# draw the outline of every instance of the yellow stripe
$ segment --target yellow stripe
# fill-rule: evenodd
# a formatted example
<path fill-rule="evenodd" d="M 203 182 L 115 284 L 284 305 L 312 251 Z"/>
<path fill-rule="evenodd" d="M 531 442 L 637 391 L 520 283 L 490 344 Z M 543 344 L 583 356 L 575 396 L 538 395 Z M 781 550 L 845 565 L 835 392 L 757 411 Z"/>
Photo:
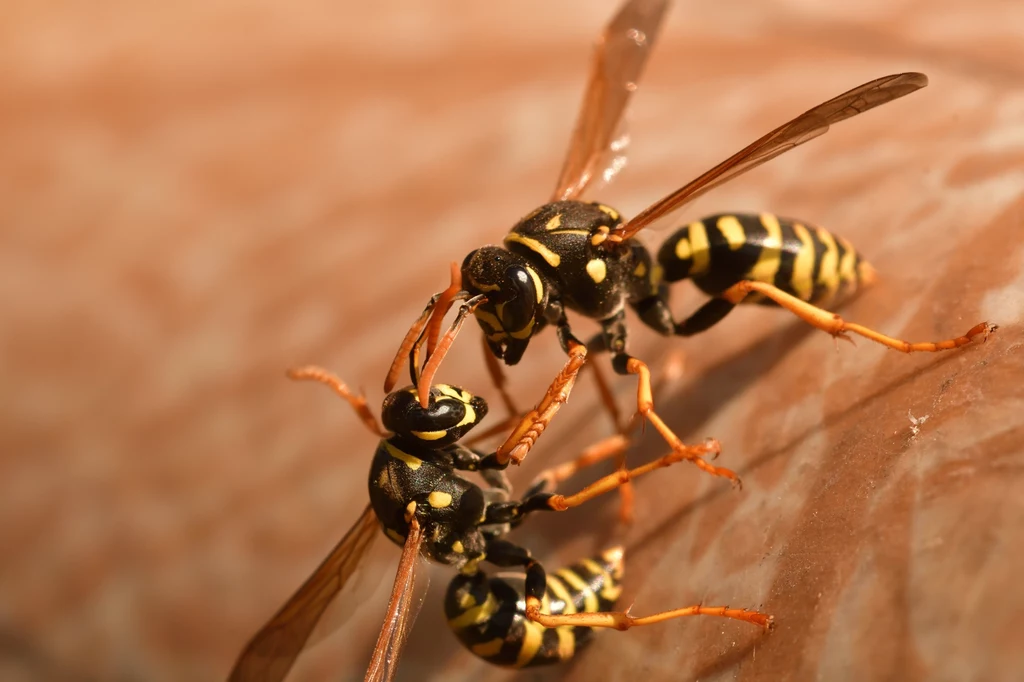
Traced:
<path fill-rule="evenodd" d="M 455 618 L 447 620 L 451 629 L 460 630 L 474 625 L 478 625 L 486 621 L 496 612 L 498 605 L 493 593 L 489 593 L 484 603 L 478 606 L 473 607 L 467 610 Z"/>
<path fill-rule="evenodd" d="M 552 267 L 558 267 L 560 264 L 560 256 L 552 251 L 535 239 L 523 236 L 516 233 L 509 233 L 504 240 L 504 244 L 515 243 L 519 243 L 532 250 L 543 258 Z"/>
<path fill-rule="evenodd" d="M 588 261 L 585 267 L 586 271 L 592 280 L 597 284 L 603 282 L 607 275 L 607 267 L 605 262 L 600 259 L 593 259 Z"/>
<path fill-rule="evenodd" d="M 575 638 L 573 628 L 566 626 L 556 628 L 556 632 L 558 639 L 558 657 L 560 661 L 567 661 L 573 657 L 575 650 Z"/>
<path fill-rule="evenodd" d="M 433 491 L 428 496 L 428 504 L 433 508 L 446 508 L 452 504 L 452 495 L 448 493 L 440 491 Z"/>
<path fill-rule="evenodd" d="M 566 583 L 581 593 L 584 598 L 584 611 L 593 613 L 599 611 L 599 605 L 597 597 L 587 583 L 579 576 L 569 569 L 565 568 L 557 571 L 556 575 Z"/>
<path fill-rule="evenodd" d="M 736 250 L 743 246 L 747 240 L 745 232 L 738 219 L 734 216 L 723 216 L 717 220 L 716 226 L 722 233 L 726 239 L 731 250 Z"/>
<path fill-rule="evenodd" d="M 826 287 L 826 293 L 822 296 L 823 300 L 831 298 L 835 293 L 839 285 L 838 276 L 838 252 L 833 236 L 824 229 L 816 228 L 818 239 L 822 242 L 826 250 L 822 257 L 819 271 L 818 284 Z"/>
<path fill-rule="evenodd" d="M 544 292 L 544 286 L 537 272 L 533 268 L 525 267 L 529 275 L 530 275 L 534 282 L 537 303 L 542 303 Z"/>
<path fill-rule="evenodd" d="M 564 614 L 571 614 L 576 613 L 576 607 L 572 596 L 566 587 L 559 579 L 552 575 L 547 575 L 547 586 L 554 596 L 566 603 Z"/>
<path fill-rule="evenodd" d="M 760 221 L 768 233 L 763 241 L 758 261 L 749 272 L 749 279 L 760 282 L 773 283 L 780 265 L 780 256 L 782 244 L 782 234 L 778 219 L 772 214 L 760 214 Z"/>
<path fill-rule="evenodd" d="M 391 456 L 403 462 L 412 470 L 417 470 L 422 464 L 422 460 L 406 453 L 396 448 L 387 441 L 383 441 L 385 447 Z"/>
<path fill-rule="evenodd" d="M 521 647 L 515 663 L 515 667 L 522 667 L 528 663 L 534 658 L 542 643 L 544 627 L 537 623 L 529 620 L 524 620 L 524 635 Z"/>
<path fill-rule="evenodd" d="M 845 250 L 845 252 L 840 262 L 839 269 L 839 274 L 841 281 L 855 285 L 857 280 L 855 265 L 856 253 L 852 245 L 846 240 L 841 237 L 838 238 Z"/>
<path fill-rule="evenodd" d="M 471 650 L 479 656 L 486 658 L 496 655 L 501 652 L 504 642 L 504 638 L 496 638 L 487 642 L 472 645 Z"/>
<path fill-rule="evenodd" d="M 474 313 L 478 320 L 482 322 L 496 332 L 502 332 L 504 331 L 501 323 L 498 317 L 487 311 L 477 308 Z"/>
<path fill-rule="evenodd" d="M 813 272 L 815 251 L 813 241 L 806 227 L 798 223 L 793 223 L 793 231 L 801 243 L 801 247 L 794 259 L 792 280 L 791 285 L 798 298 L 805 301 L 809 301 L 813 293 Z"/>
<path fill-rule="evenodd" d="M 597 208 L 608 215 L 614 220 L 619 220 L 620 214 L 615 210 L 608 206 L 601 204 L 597 204 Z"/>
<path fill-rule="evenodd" d="M 550 231 L 557 229 L 561 224 L 561 214 L 557 214 L 547 222 L 545 226 L 545 230 Z"/>
<path fill-rule="evenodd" d="M 442 431 L 410 431 L 415 436 L 423 440 L 438 440 L 442 438 L 446 435 L 446 431 L 440 430 Z"/>
<path fill-rule="evenodd" d="M 693 261 L 690 270 L 690 275 L 698 275 L 707 271 L 710 263 L 710 253 L 708 237 L 705 226 L 701 222 L 697 221 L 688 225 L 689 237 L 688 243 L 689 253 L 689 258 Z M 677 243 L 677 255 L 679 255 L 680 248 Z"/>

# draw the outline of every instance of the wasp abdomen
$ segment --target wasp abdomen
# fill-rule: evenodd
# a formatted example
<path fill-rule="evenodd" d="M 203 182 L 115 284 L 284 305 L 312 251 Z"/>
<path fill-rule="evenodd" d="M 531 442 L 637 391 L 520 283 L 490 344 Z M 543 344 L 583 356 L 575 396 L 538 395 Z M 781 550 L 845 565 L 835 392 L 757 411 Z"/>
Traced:
<path fill-rule="evenodd" d="M 665 281 L 674 281 L 689 278 L 705 293 L 716 296 L 743 279 L 769 283 L 802 300 L 816 304 L 826 304 L 851 293 L 874 278 L 874 271 L 847 241 L 819 227 L 766 213 L 758 214 L 723 214 L 710 216 L 681 228 L 662 245 L 658 253 L 658 260 L 664 271 Z M 759 296 L 749 296 L 746 302 L 774 303 Z"/>
<path fill-rule="evenodd" d="M 445 610 L 449 625 L 461 642 L 472 652 L 490 663 L 517 668 L 555 663 L 570 659 L 580 647 L 589 642 L 593 635 L 592 628 L 568 626 L 547 628 L 525 618 L 525 582 L 523 574 L 499 574 L 491 578 L 478 571 L 475 575 L 459 575 L 450 583 L 445 600 Z M 610 610 L 621 591 L 620 583 L 623 569 L 622 548 L 616 548 L 547 575 L 546 589 L 542 602 L 542 612 L 559 615 Z"/>

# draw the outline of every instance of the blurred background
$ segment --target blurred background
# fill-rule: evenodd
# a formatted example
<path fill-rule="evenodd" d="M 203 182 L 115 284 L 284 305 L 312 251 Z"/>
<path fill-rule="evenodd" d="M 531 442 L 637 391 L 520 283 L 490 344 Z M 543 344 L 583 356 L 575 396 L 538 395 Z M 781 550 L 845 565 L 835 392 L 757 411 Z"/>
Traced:
<path fill-rule="evenodd" d="M 299 2 L 47 3 L 7 0 L 0 16 L 0 679 L 120 682 L 224 679 L 238 651 L 346 532 L 366 502 L 365 479 L 374 441 L 341 401 L 321 387 L 288 383 L 285 367 L 324 364 L 379 405 L 383 374 L 406 327 L 447 279 L 447 264 L 502 233 L 550 195 L 577 109 L 592 43 L 617 2 Z M 553 568 L 620 540 L 627 545 L 626 595 L 636 614 L 695 603 L 759 607 L 776 615 L 778 628 L 767 636 L 742 623 L 697 619 L 599 636 L 601 643 L 560 669 L 519 674 L 486 666 L 461 649 L 443 624 L 439 596 L 450 575 L 438 569 L 398 675 L 401 680 L 788 679 L 1011 680 L 1024 663 L 1018 620 L 1024 609 L 1024 388 L 1024 4 L 1010 0 L 819 3 L 796 0 L 688 0 L 675 3 L 632 109 L 630 166 L 597 197 L 630 216 L 784 120 L 863 81 L 896 71 L 922 70 L 932 78 L 927 89 L 836 127 L 829 134 L 698 201 L 677 222 L 722 210 L 769 210 L 817 222 L 852 240 L 881 273 L 879 285 L 842 310 L 845 317 L 913 341 L 954 336 L 985 319 L 1002 326 L 990 342 L 939 356 L 904 356 L 864 342 L 839 346 L 780 311 L 742 309 L 700 338 L 666 341 L 636 328 L 633 350 L 658 369 L 666 352 L 683 350 L 686 370 L 658 394 L 659 411 L 688 442 L 715 435 L 746 484 L 741 493 L 682 464 L 637 483 L 637 523 L 617 530 L 615 497 L 524 525 L 515 537 Z M 369 579 L 341 605 L 343 625 L 301 662 L 295 680 L 360 680 L 379 628 L 398 551 L 381 541 L 366 562 Z M 587 377 L 513 482 L 521 483 L 612 430 Z M 563 361 L 553 334 L 543 334 L 510 376 L 519 404 L 531 404 Z M 440 377 L 492 398 L 472 323 Z M 662 443 L 648 432 L 629 454 L 633 464 L 661 453 Z M 702 299 L 683 283 L 675 300 L 679 312 L 694 310 Z M 623 410 L 633 405 L 634 381 L 614 381 Z"/>

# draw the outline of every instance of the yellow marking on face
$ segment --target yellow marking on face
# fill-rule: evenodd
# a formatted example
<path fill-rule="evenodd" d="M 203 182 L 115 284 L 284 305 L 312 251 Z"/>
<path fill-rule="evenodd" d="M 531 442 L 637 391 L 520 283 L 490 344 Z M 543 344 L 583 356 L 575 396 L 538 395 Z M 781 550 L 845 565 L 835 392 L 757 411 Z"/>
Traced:
<path fill-rule="evenodd" d="M 532 279 L 534 283 L 536 295 L 536 299 L 538 304 L 542 302 L 544 294 L 544 287 L 539 275 L 533 268 L 527 267 L 525 269 Z"/>
<path fill-rule="evenodd" d="M 764 238 L 761 244 L 761 250 L 758 260 L 748 274 L 748 279 L 773 284 L 781 262 L 782 234 L 778 219 L 774 215 L 761 213 L 760 220 L 768 233 Z"/>
<path fill-rule="evenodd" d="M 607 275 L 607 265 L 602 259 L 593 259 L 588 261 L 585 267 L 588 274 L 595 283 L 599 284 L 604 281 Z"/>
<path fill-rule="evenodd" d="M 558 267 L 561 261 L 560 256 L 535 239 L 523 236 L 516 233 L 509 233 L 504 240 L 506 246 L 511 243 L 520 243 L 533 251 L 539 255 L 552 267 Z"/>
<path fill-rule="evenodd" d="M 455 553 L 460 554 L 464 553 L 464 547 L 461 541 L 457 540 L 452 543 L 452 549 Z"/>
<path fill-rule="evenodd" d="M 474 313 L 478 320 L 482 322 L 496 332 L 503 332 L 503 328 L 499 318 L 490 312 L 477 308 Z"/>
<path fill-rule="evenodd" d="M 452 501 L 452 495 L 448 493 L 440 491 L 433 491 L 428 496 L 428 504 L 433 508 L 445 508 L 451 505 Z"/>
<path fill-rule="evenodd" d="M 404 544 L 406 539 L 405 537 L 404 537 L 396 531 L 390 528 L 386 528 L 385 532 L 388 537 L 399 544 Z"/>
<path fill-rule="evenodd" d="M 564 613 L 569 614 L 576 613 L 576 609 L 574 601 L 571 594 L 564 584 L 556 577 L 552 575 L 547 575 L 547 587 L 554 596 L 561 600 L 566 604 Z"/>
<path fill-rule="evenodd" d="M 471 275 L 469 278 L 470 282 L 473 286 L 481 291 L 487 292 L 500 290 L 500 285 L 496 284 L 492 285 L 482 285 L 477 282 Z"/>
<path fill-rule="evenodd" d="M 475 644 L 470 647 L 472 651 L 479 656 L 486 658 L 494 656 L 500 653 L 504 644 L 504 638 L 496 638 L 486 642 Z"/>
<path fill-rule="evenodd" d="M 412 435 L 422 440 L 427 440 L 429 441 L 438 440 L 444 437 L 447 432 L 443 430 L 439 431 L 411 431 Z"/>
<path fill-rule="evenodd" d="M 545 230 L 550 231 L 554 230 L 560 227 L 561 223 L 561 213 L 557 214 L 547 222 L 545 226 Z"/>
<path fill-rule="evenodd" d="M 827 289 L 823 295 L 822 300 L 832 299 L 839 286 L 838 273 L 838 250 L 832 235 L 824 229 L 816 228 L 816 234 L 827 250 L 822 256 L 817 283 Z"/>
<path fill-rule="evenodd" d="M 647 268 L 645 262 L 639 262 L 633 271 L 633 275 L 638 278 L 643 278 L 647 272 Z"/>
<path fill-rule="evenodd" d="M 718 219 L 716 226 L 722 233 L 728 243 L 730 250 L 736 250 L 743 246 L 746 242 L 746 235 L 744 230 L 738 219 L 734 216 L 723 216 Z"/>
<path fill-rule="evenodd" d="M 527 619 L 523 622 L 524 627 L 523 640 L 514 667 L 522 667 L 528 663 L 534 658 L 542 643 L 544 628 L 540 624 Z"/>
<path fill-rule="evenodd" d="M 602 204 L 597 204 L 597 208 L 606 214 L 614 220 L 619 220 L 620 215 L 617 211 L 610 207 Z"/>
<path fill-rule="evenodd" d="M 535 324 L 535 318 L 530 318 L 526 326 L 522 329 L 514 331 L 508 333 L 508 335 L 515 339 L 527 339 L 531 337 Z"/>
<path fill-rule="evenodd" d="M 556 632 L 558 639 L 558 659 L 563 662 L 571 659 L 575 652 L 575 637 L 572 627 L 557 627 Z"/>
<path fill-rule="evenodd" d="M 799 223 L 794 223 L 793 228 L 795 234 L 801 243 L 801 247 L 794 258 L 793 271 L 791 285 L 798 298 L 805 301 L 810 300 L 813 293 L 813 272 L 815 251 L 813 241 L 806 227 Z"/>
<path fill-rule="evenodd" d="M 458 616 L 447 621 L 451 629 L 460 630 L 474 625 L 478 625 L 486 621 L 495 613 L 498 608 L 497 601 L 492 593 L 488 593 L 485 603 L 471 607 Z"/>
<path fill-rule="evenodd" d="M 387 441 L 383 441 L 385 448 L 391 456 L 403 462 L 412 470 L 417 470 L 422 464 L 422 460 L 406 453 L 400 450 Z"/>
<path fill-rule="evenodd" d="M 708 270 L 710 261 L 710 251 L 708 237 L 706 229 L 702 222 L 696 221 L 688 225 L 689 237 L 687 247 L 689 254 L 683 260 L 691 260 L 692 264 L 689 272 L 690 276 L 702 274 Z M 677 257 L 682 248 L 677 244 L 676 251 Z"/>
<path fill-rule="evenodd" d="M 599 606 L 597 597 L 589 585 L 579 576 L 568 568 L 564 568 L 556 571 L 556 576 L 582 594 L 584 599 L 584 611 L 593 613 L 599 611 Z"/>
<path fill-rule="evenodd" d="M 839 275 L 842 282 L 851 284 L 855 284 L 857 280 L 857 276 L 855 268 L 856 257 L 856 253 L 853 247 L 848 241 L 839 236 L 839 241 L 846 250 L 840 261 L 839 268 Z"/>

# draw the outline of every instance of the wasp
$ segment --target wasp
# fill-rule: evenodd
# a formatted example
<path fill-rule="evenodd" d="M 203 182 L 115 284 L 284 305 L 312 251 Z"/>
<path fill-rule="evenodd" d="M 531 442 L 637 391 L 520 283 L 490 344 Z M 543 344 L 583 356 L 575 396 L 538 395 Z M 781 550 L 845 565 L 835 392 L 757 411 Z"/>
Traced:
<path fill-rule="evenodd" d="M 620 453 L 625 444 L 613 437 L 590 448 L 570 466 L 543 473 L 521 499 L 513 500 L 505 472 L 511 460 L 495 452 L 485 453 L 459 443 L 488 414 L 487 402 L 461 388 L 441 383 L 429 387 L 427 408 L 420 406 L 418 389 L 412 386 L 387 394 L 381 410 L 382 429 L 362 396 L 354 395 L 341 380 L 320 368 L 308 367 L 289 372 L 292 378 L 323 382 L 349 403 L 366 427 L 380 438 L 368 472 L 369 503 L 353 527 L 301 587 L 246 645 L 229 677 L 230 682 L 277 682 L 287 675 L 328 605 L 343 589 L 380 532 L 403 548 L 385 619 L 365 679 L 371 681 L 390 680 L 417 611 L 417 571 L 426 560 L 448 566 L 459 572 L 448 586 L 444 606 L 449 627 L 468 650 L 488 662 L 513 668 L 565 662 L 591 640 L 595 628 L 627 629 L 687 616 L 708 615 L 740 620 L 770 629 L 772 617 L 758 611 L 697 605 L 640 617 L 612 610 L 621 590 L 624 550 L 617 546 L 550 573 L 526 549 L 505 539 L 505 534 L 535 512 L 568 510 L 652 470 L 682 461 L 675 451 L 645 465 L 606 476 L 573 495 L 556 494 L 549 488 L 582 468 Z M 566 396 L 580 368 L 578 363 L 559 373 L 536 409 L 550 409 L 550 396 Z M 482 562 L 520 571 L 489 576 L 481 567 Z M 486 484 L 480 487 L 463 475 L 474 471 Z"/>
<path fill-rule="evenodd" d="M 592 68 L 566 158 L 549 203 L 530 212 L 511 228 L 501 246 L 488 245 L 471 252 L 461 264 L 465 290 L 435 296 L 402 342 L 384 389 L 391 390 L 413 340 L 424 327 L 431 329 L 421 392 L 443 356 L 436 342 L 440 320 L 455 300 L 483 297 L 474 314 L 484 334 L 490 368 L 519 364 L 532 338 L 550 326 L 573 363 L 591 351 L 608 351 L 615 373 L 637 376 L 637 414 L 652 424 L 674 450 L 697 464 L 719 452 L 706 445 L 685 446 L 654 410 L 649 365 L 628 352 L 626 310 L 630 308 L 643 323 L 663 335 L 690 336 L 711 328 L 742 302 L 784 307 L 815 327 L 848 341 L 853 333 L 902 352 L 937 351 L 956 348 L 986 337 L 997 327 L 982 322 L 957 338 L 934 342 L 909 343 L 847 321 L 821 307 L 840 301 L 874 279 L 874 271 L 847 241 L 811 224 L 770 215 L 721 214 L 693 222 L 671 235 L 654 254 L 637 240 L 638 233 L 714 188 L 826 132 L 834 124 L 917 91 L 928 83 L 924 73 L 897 73 L 867 82 L 800 114 L 629 219 L 608 205 L 581 199 L 595 177 L 610 175 L 622 162 L 621 138 L 616 134 L 665 15 L 668 0 L 628 0 L 608 25 L 597 44 Z M 678 320 L 669 308 L 669 284 L 690 278 L 710 299 L 691 315 Z M 514 456 L 544 424 L 545 415 L 535 415 L 536 421 L 512 433 L 498 451 Z M 569 310 L 599 322 L 602 331 L 586 345 L 574 335 L 567 316 Z M 739 483 L 731 469 L 701 467 Z"/>

